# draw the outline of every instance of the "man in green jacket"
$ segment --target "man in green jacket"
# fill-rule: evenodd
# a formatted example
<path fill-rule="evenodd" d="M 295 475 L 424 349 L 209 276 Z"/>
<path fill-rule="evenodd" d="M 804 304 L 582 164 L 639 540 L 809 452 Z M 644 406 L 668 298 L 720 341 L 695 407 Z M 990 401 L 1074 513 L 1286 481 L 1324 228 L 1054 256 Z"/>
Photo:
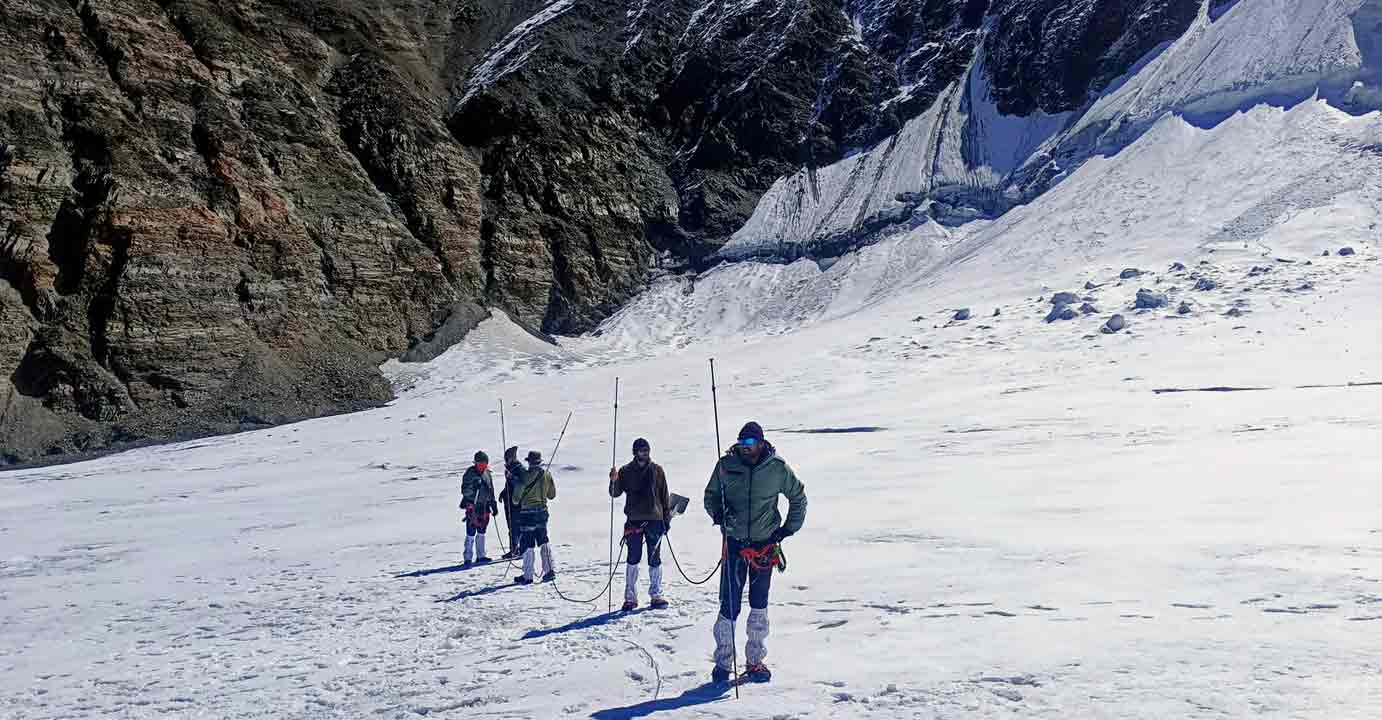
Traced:
<path fill-rule="evenodd" d="M 517 511 L 517 522 L 519 529 L 519 549 L 523 557 L 523 574 L 516 577 L 515 582 L 519 584 L 532 584 L 534 573 L 534 550 L 539 548 L 544 572 L 541 580 L 545 582 L 555 579 L 554 563 L 547 530 L 549 516 L 546 503 L 556 497 L 554 480 L 550 472 L 543 466 L 540 452 L 532 450 L 526 456 L 529 467 L 521 472 L 511 500 Z"/>
<path fill-rule="evenodd" d="M 645 438 L 637 438 L 632 445 L 634 460 L 618 470 L 611 468 L 609 490 L 611 498 L 626 495 L 624 535 L 627 553 L 624 612 L 637 608 L 637 586 L 640 564 L 645 543 L 648 551 L 650 606 L 655 609 L 666 607 L 668 603 L 662 594 L 662 572 L 660 552 L 660 541 L 666 532 L 671 516 L 671 501 L 663 468 L 650 460 L 650 445 Z"/>
<path fill-rule="evenodd" d="M 488 468 L 489 459 L 485 452 L 477 451 L 474 455 L 474 464 L 465 471 L 462 481 L 460 506 L 465 512 L 466 537 L 464 551 L 464 566 L 471 566 L 473 558 L 482 564 L 491 562 L 485 551 L 486 532 L 492 516 L 497 509 L 492 473 Z"/>
<path fill-rule="evenodd" d="M 747 578 L 750 611 L 747 623 L 746 665 L 742 679 L 753 682 L 768 682 L 772 676 L 764 663 L 769 628 L 767 607 L 772 571 L 784 563 L 778 547 L 782 540 L 800 530 L 805 520 L 807 505 L 805 489 L 792 470 L 765 439 L 759 423 L 749 421 L 740 431 L 737 443 L 717 462 L 705 490 L 704 505 L 713 522 L 721 527 L 724 539 L 724 568 L 721 575 L 720 610 L 714 628 L 716 646 L 713 679 L 720 683 L 730 679 L 734 649 L 734 629 L 742 604 L 743 592 Z M 784 495 L 790 503 L 785 523 L 778 510 L 778 495 Z"/>

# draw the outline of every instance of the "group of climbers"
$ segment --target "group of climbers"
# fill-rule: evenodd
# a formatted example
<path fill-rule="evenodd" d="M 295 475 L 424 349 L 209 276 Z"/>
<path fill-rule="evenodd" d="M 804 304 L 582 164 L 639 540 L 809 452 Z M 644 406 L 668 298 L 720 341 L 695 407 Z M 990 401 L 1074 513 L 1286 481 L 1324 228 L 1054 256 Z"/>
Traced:
<path fill-rule="evenodd" d="M 715 645 L 712 679 L 720 683 L 734 681 L 735 651 L 734 638 L 746 588 L 749 602 L 745 671 L 737 680 L 747 682 L 768 682 L 772 676 L 765 664 L 769 629 L 768 604 L 773 570 L 786 569 L 780 543 L 800 530 L 805 520 L 807 501 L 804 486 L 766 438 L 759 423 L 749 421 L 739 432 L 737 442 L 718 459 L 704 491 L 704 509 L 721 532 L 722 566 L 718 614 L 712 628 Z M 512 548 L 504 559 L 522 557 L 523 571 L 514 582 L 525 585 L 534 583 L 534 554 L 541 555 L 544 582 L 556 577 L 547 526 L 549 521 L 548 502 L 556 498 L 555 480 L 536 450 L 526 454 L 527 467 L 517 461 L 517 446 L 505 450 L 505 488 L 496 496 L 486 453 L 476 452 L 473 465 L 463 474 L 461 507 L 465 512 L 465 564 L 492 562 L 485 554 L 485 533 L 492 517 L 503 503 Z M 640 566 L 647 552 L 649 606 L 656 609 L 668 606 L 663 590 L 661 547 L 675 513 L 664 468 L 651 460 L 651 443 L 641 437 L 633 442 L 631 462 L 609 471 L 609 497 L 625 496 L 624 542 L 627 548 L 623 611 L 637 609 Z M 788 511 L 785 520 L 778 509 L 779 495 L 788 499 Z"/>
<path fill-rule="evenodd" d="M 526 468 L 517 459 L 518 447 L 511 447 L 505 450 L 505 487 L 497 496 L 487 453 L 479 451 L 474 454 L 474 464 L 463 473 L 460 507 L 464 512 L 466 536 L 463 560 L 465 565 L 493 562 L 485 553 L 485 541 L 488 524 L 502 501 L 509 532 L 510 550 L 502 557 L 506 560 L 522 556 L 523 573 L 514 579 L 518 584 L 532 584 L 534 580 L 534 554 L 540 554 L 543 568 L 542 581 L 551 581 L 556 575 L 547 527 L 549 519 L 547 503 L 556 497 L 554 477 L 543 465 L 540 451 L 530 451 L 525 458 L 528 464 Z"/>

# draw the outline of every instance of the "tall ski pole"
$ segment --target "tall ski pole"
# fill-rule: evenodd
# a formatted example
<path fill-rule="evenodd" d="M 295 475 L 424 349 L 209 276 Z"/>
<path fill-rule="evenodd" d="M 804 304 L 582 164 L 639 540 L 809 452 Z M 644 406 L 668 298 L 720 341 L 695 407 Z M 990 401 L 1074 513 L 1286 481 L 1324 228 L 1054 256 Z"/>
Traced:
<path fill-rule="evenodd" d="M 569 422 L 574 412 L 569 412 L 553 451 L 551 457 L 546 464 L 547 468 L 550 469 L 553 465 Z"/>
<path fill-rule="evenodd" d="M 499 397 L 499 416 L 501 423 L 501 446 L 500 451 L 504 467 L 505 489 L 509 491 L 508 474 L 508 464 L 506 454 L 507 450 L 506 427 L 503 400 Z M 514 521 L 511 502 L 512 498 L 505 496 L 504 501 L 504 516 L 506 531 L 510 539 L 510 545 L 514 545 L 514 538 L 513 525 Z M 514 551 L 506 549 L 504 554 L 508 555 Z"/>
<path fill-rule="evenodd" d="M 619 379 L 616 375 L 613 410 L 613 434 L 611 447 L 612 461 L 611 466 L 613 472 L 617 468 L 617 434 Z M 609 552 L 610 573 L 612 578 L 614 571 L 614 548 L 613 544 L 615 511 L 615 499 L 611 495 L 610 502 Z M 607 613 L 612 612 L 612 581 L 608 590 L 607 606 Z"/>
<path fill-rule="evenodd" d="M 717 458 L 716 472 L 718 476 L 722 510 L 720 526 L 722 535 L 721 594 L 723 600 L 727 587 L 730 591 L 730 606 L 733 607 L 734 583 L 730 568 L 731 562 L 728 554 L 727 509 L 727 498 L 723 472 L 719 469 L 720 453 L 722 448 L 718 416 L 718 402 L 713 357 L 709 361 L 710 368 L 712 399 L 716 440 L 715 450 Z M 737 665 L 737 617 L 731 620 L 732 677 L 736 700 L 740 698 Z"/>

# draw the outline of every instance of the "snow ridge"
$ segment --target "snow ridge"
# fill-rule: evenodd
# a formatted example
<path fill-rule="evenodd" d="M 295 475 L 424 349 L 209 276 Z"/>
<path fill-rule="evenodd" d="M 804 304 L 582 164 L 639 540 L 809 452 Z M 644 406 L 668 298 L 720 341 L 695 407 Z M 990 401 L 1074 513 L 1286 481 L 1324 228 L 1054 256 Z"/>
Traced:
<path fill-rule="evenodd" d="M 484 90 L 503 77 L 520 69 L 540 44 L 539 42 L 528 43 L 542 27 L 569 11 L 574 4 L 574 0 L 555 0 L 536 14 L 514 27 L 487 55 L 472 73 L 465 86 L 466 90 L 459 104 L 467 102 L 477 93 Z M 526 43 L 528 47 L 514 58 L 515 52 Z"/>
<path fill-rule="evenodd" d="M 752 215 L 720 251 L 724 259 L 831 257 L 878 240 L 887 228 L 907 229 L 934 217 L 952 225 L 997 216 L 1047 190 L 1092 156 L 1116 154 L 1168 114 L 1178 114 L 1205 128 L 1262 102 L 1288 108 L 1316 95 L 1349 112 L 1365 112 L 1382 107 L 1377 78 L 1382 74 L 1382 43 L 1377 40 L 1382 14 L 1382 0 L 1262 0 L 1236 4 L 1211 18 L 1207 2 L 1190 28 L 1179 40 L 1157 48 L 1079 112 L 1017 117 L 1002 115 L 990 97 L 985 62 L 988 28 L 973 62 L 961 82 L 942 92 L 931 109 L 907 122 L 897 134 L 871 148 L 826 167 L 802 170 L 779 179 L 760 200 Z M 868 32 L 866 8 L 854 7 L 850 16 Z"/>

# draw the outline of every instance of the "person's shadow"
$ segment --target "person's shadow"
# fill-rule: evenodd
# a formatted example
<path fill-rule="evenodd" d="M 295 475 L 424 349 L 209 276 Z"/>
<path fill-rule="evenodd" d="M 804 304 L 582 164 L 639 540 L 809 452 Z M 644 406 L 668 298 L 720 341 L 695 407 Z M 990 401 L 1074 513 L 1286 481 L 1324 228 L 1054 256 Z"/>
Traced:
<path fill-rule="evenodd" d="M 652 700 L 629 706 L 596 711 L 589 716 L 594 720 L 627 720 L 646 717 L 654 713 L 682 709 L 689 707 L 711 703 L 726 698 L 730 686 L 723 683 L 708 682 L 700 686 L 689 689 L 677 697 Z"/>
<path fill-rule="evenodd" d="M 581 619 L 559 626 L 551 628 L 531 630 L 522 636 L 522 640 L 537 639 L 551 635 L 601 626 L 626 617 L 648 612 L 649 608 L 640 608 L 630 611 L 618 611 Z"/>

